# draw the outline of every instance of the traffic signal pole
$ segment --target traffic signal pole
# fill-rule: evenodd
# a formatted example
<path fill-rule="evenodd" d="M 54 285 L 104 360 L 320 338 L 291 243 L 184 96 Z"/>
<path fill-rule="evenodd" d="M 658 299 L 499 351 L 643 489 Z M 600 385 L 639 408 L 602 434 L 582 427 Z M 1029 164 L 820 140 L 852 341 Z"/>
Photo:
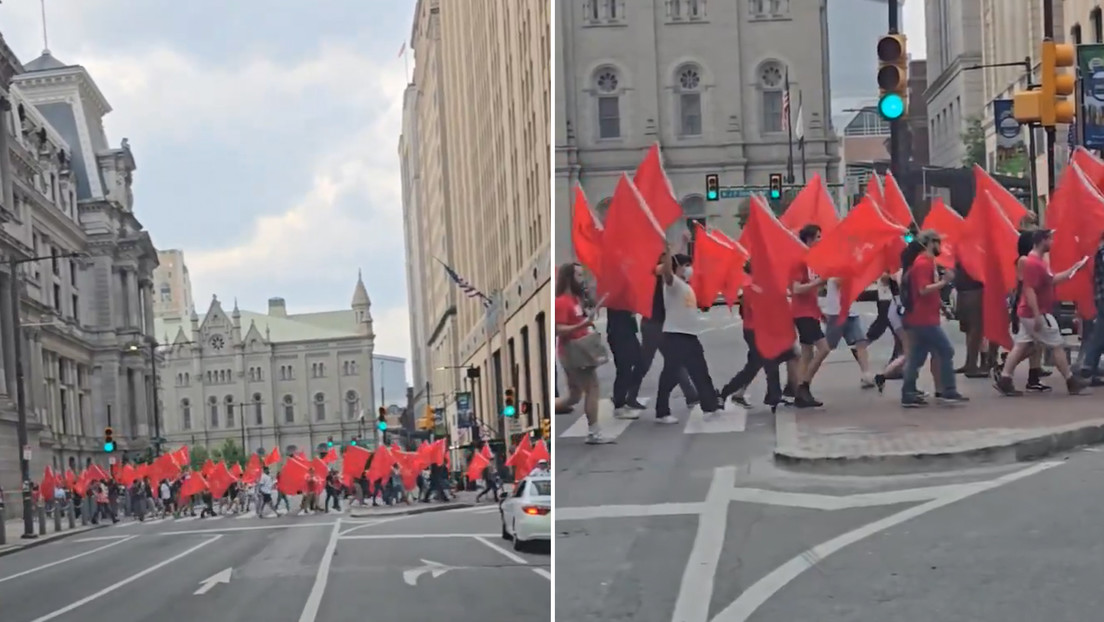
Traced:
<path fill-rule="evenodd" d="M 8 269 L 11 286 L 11 311 L 13 326 L 13 349 L 16 379 L 17 417 L 17 437 L 20 455 L 20 469 L 22 481 L 22 502 L 24 529 L 23 539 L 35 539 L 34 526 L 32 482 L 30 472 L 30 461 L 27 452 L 29 445 L 22 350 L 23 332 L 22 334 L 20 299 L 22 286 L 17 271 L 18 260 L 12 255 L 8 262 Z"/>
<path fill-rule="evenodd" d="M 1055 158 L 1056 127 L 1052 125 L 1045 126 L 1046 136 L 1046 156 L 1048 179 L 1048 198 L 1052 193 L 1056 186 Z M 1043 27 L 1044 41 L 1054 41 L 1054 29 L 1053 0 L 1042 0 L 1043 6 Z"/>
<path fill-rule="evenodd" d="M 901 179 L 900 172 L 900 117 L 889 120 L 890 131 L 889 144 L 890 170 L 896 179 Z M 888 11 L 888 33 L 892 35 L 899 34 L 899 9 L 897 0 L 891 0 L 887 3 Z"/>

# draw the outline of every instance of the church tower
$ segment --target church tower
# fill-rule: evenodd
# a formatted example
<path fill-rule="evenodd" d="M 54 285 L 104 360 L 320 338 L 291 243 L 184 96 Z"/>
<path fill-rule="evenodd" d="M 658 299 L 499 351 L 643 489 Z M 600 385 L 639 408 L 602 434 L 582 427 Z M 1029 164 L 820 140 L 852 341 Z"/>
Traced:
<path fill-rule="evenodd" d="M 358 279 L 355 288 L 351 306 L 354 314 L 358 334 L 370 338 L 374 337 L 373 328 L 373 322 L 370 310 L 371 303 L 362 278 L 362 273 L 358 269 Z"/>

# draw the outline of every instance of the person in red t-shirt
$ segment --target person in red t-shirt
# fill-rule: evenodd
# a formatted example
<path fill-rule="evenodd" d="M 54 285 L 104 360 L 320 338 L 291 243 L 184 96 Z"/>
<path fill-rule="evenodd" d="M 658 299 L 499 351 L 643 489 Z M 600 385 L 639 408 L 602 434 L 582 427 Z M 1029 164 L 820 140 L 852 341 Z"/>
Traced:
<path fill-rule="evenodd" d="M 1023 394 L 1014 387 L 1012 376 L 1015 368 L 1031 351 L 1033 344 L 1050 350 L 1056 367 L 1065 379 L 1070 394 L 1078 394 L 1086 388 L 1087 383 L 1080 377 L 1072 373 L 1065 350 L 1065 341 L 1061 333 L 1056 319 L 1052 313 L 1056 302 L 1055 285 L 1069 279 L 1087 263 L 1088 257 L 1084 258 L 1069 269 L 1056 275 L 1051 273 L 1046 257 L 1050 251 L 1053 239 L 1053 231 L 1042 229 L 1033 232 L 1033 249 L 1021 263 L 1022 279 L 1022 289 L 1016 311 L 1020 323 L 1014 337 L 1014 345 L 1006 360 L 1001 376 L 997 381 L 997 389 L 1005 395 L 1015 396 Z"/>
<path fill-rule="evenodd" d="M 902 405 L 911 408 L 926 406 L 927 402 L 917 389 L 918 374 L 929 354 L 939 359 L 939 392 L 937 399 L 948 404 L 965 402 L 969 399 L 961 395 L 957 389 L 953 363 L 954 349 L 941 326 L 941 290 L 953 281 L 953 271 L 948 271 L 938 278 L 935 259 L 941 252 L 941 236 L 932 229 L 919 232 L 916 241 L 924 249 L 907 269 L 905 278 L 909 301 L 902 321 L 908 333 L 908 351 L 904 373 L 902 391 Z"/>
<path fill-rule="evenodd" d="M 555 319 L 555 333 L 557 337 L 557 350 L 568 381 L 568 396 L 557 398 L 555 406 L 557 412 L 570 408 L 582 400 L 589 428 L 586 443 L 591 444 L 604 444 L 612 442 L 601 434 L 598 421 L 599 395 L 600 389 L 596 368 L 574 368 L 564 358 L 565 345 L 589 335 L 593 326 L 593 317 L 584 312 L 583 303 L 585 295 L 580 264 L 568 263 L 560 266 L 557 272 L 554 307 Z"/>
<path fill-rule="evenodd" d="M 794 405 L 799 408 L 818 407 L 823 405 L 811 394 L 811 383 L 820 366 L 831 352 L 821 322 L 823 317 L 819 304 L 819 291 L 827 281 L 812 273 L 806 263 L 803 261 L 795 266 L 791 278 L 791 305 L 801 350 L 801 355 L 798 366 L 797 386 Z M 821 240 L 821 228 L 814 224 L 808 224 L 799 231 L 799 238 L 807 246 L 811 247 Z"/>

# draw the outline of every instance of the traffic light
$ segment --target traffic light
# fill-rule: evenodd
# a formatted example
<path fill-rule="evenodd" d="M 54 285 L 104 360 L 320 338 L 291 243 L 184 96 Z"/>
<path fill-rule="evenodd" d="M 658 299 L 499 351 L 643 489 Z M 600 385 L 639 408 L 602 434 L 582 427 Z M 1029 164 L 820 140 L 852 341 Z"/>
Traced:
<path fill-rule="evenodd" d="M 433 408 L 431 406 L 427 405 L 424 412 L 422 420 L 419 427 L 425 430 L 431 430 L 436 427 L 435 416 Z"/>
<path fill-rule="evenodd" d="M 1065 98 L 1075 92 L 1076 79 L 1073 73 L 1059 73 L 1059 69 L 1074 66 L 1076 54 L 1074 45 L 1043 41 L 1041 48 L 1040 88 L 1037 90 L 1018 92 L 1013 95 L 1013 117 L 1022 124 L 1037 123 L 1045 127 L 1053 127 L 1057 124 L 1072 124 L 1075 114 L 1075 104 Z"/>
<path fill-rule="evenodd" d="M 878 66 L 877 81 L 879 89 L 878 111 L 884 119 L 891 121 L 903 118 L 907 109 L 908 87 L 908 67 L 907 40 L 905 34 L 886 34 L 879 39 L 877 46 Z"/>
<path fill-rule="evenodd" d="M 358 436 L 354 436 L 350 441 L 350 446 L 357 446 L 359 441 L 359 437 Z"/>
<path fill-rule="evenodd" d="M 551 421 L 548 417 L 541 420 L 541 432 L 542 438 L 547 439 L 551 439 Z"/>
<path fill-rule="evenodd" d="M 105 453 L 112 453 L 115 451 L 116 447 L 113 437 L 113 428 L 109 427 L 105 427 L 104 432 L 104 440 L 103 449 Z"/>
<path fill-rule="evenodd" d="M 328 449 L 333 447 L 334 445 L 333 437 L 331 435 L 327 440 L 327 447 Z"/>
<path fill-rule="evenodd" d="M 719 201 L 719 174 L 706 174 L 706 201 Z"/>
<path fill-rule="evenodd" d="M 782 195 L 782 188 L 783 178 L 781 174 L 771 174 L 769 180 L 769 195 L 770 199 L 776 201 L 781 199 Z"/>
<path fill-rule="evenodd" d="M 502 413 L 504 417 L 513 417 L 516 415 L 515 396 L 514 390 L 511 388 L 504 391 L 504 403 Z"/>
<path fill-rule="evenodd" d="M 385 408 L 381 406 L 378 411 L 378 419 L 377 426 L 378 430 L 382 432 L 387 430 L 386 412 Z"/>

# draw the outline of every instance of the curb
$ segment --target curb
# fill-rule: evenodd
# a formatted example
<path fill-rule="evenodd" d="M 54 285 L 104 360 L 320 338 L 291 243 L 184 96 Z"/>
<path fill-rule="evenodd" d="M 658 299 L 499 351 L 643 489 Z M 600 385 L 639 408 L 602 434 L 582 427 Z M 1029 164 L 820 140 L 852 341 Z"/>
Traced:
<path fill-rule="evenodd" d="M 776 463 L 786 466 L 811 467 L 830 467 L 867 465 L 911 467 L 934 466 L 950 466 L 956 462 L 969 463 L 1007 463 L 1032 461 L 1086 446 L 1104 443 L 1104 422 L 1096 420 L 1079 426 L 1040 434 L 1036 436 L 1013 442 L 973 448 L 957 451 L 888 455 L 818 456 L 801 455 L 791 450 L 779 448 L 776 434 L 776 447 L 773 454 Z"/>
<path fill-rule="evenodd" d="M 381 513 L 356 513 L 350 509 L 349 518 L 386 518 L 398 516 L 406 516 L 440 512 L 465 508 L 474 507 L 474 503 L 461 502 L 444 505 L 431 505 L 426 507 L 414 508 L 405 511 Z"/>
<path fill-rule="evenodd" d="M 41 536 L 32 540 L 18 540 L 25 543 L 17 546 L 9 544 L 0 549 L 0 557 L 1 557 L 34 548 L 59 540 L 80 534 L 89 532 L 107 527 L 107 525 L 97 525 L 84 528 L 76 528 L 64 531 L 59 534 L 56 532 L 45 538 Z"/>

